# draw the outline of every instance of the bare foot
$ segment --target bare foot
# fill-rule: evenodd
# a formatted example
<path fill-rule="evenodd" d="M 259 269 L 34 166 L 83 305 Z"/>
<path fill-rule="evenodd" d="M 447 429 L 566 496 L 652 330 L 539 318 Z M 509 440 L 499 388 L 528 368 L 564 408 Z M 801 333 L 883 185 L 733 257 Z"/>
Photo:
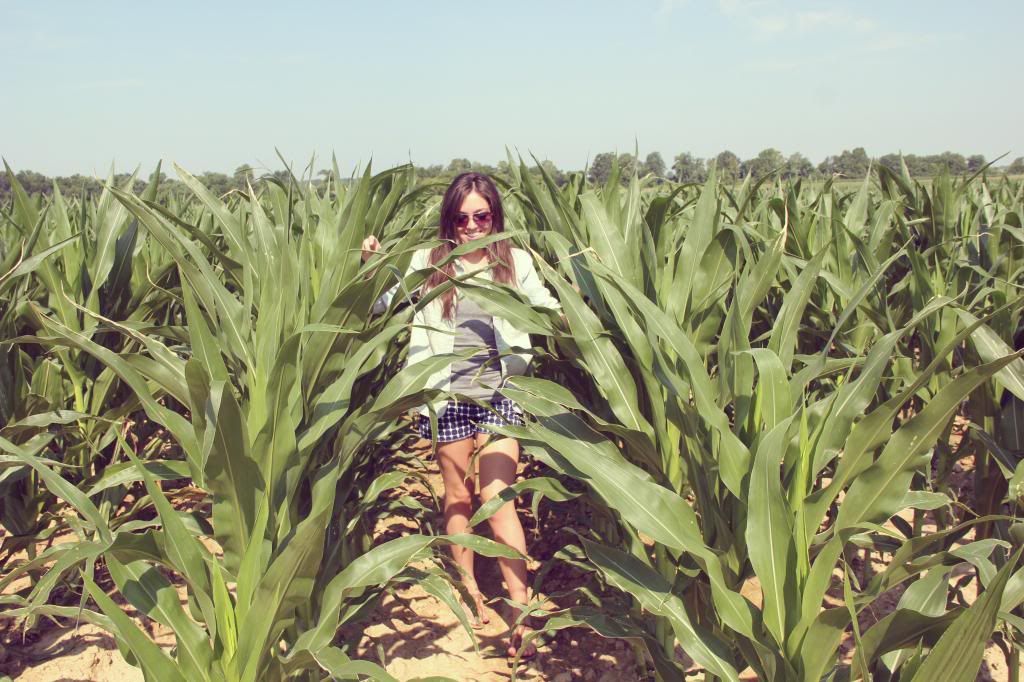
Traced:
<path fill-rule="evenodd" d="M 534 630 L 525 624 L 521 624 L 516 627 L 514 632 L 510 638 L 508 648 L 506 652 L 509 658 L 514 658 L 521 648 L 523 650 L 519 656 L 521 660 L 528 660 L 537 655 L 537 649 L 532 640 L 523 647 L 523 638 Z"/>
<path fill-rule="evenodd" d="M 470 595 L 474 601 L 475 611 L 467 606 L 465 606 L 466 615 L 471 619 L 471 624 L 474 629 L 480 629 L 486 624 L 490 623 L 490 619 L 484 606 L 484 596 L 478 591 L 470 590 Z"/>

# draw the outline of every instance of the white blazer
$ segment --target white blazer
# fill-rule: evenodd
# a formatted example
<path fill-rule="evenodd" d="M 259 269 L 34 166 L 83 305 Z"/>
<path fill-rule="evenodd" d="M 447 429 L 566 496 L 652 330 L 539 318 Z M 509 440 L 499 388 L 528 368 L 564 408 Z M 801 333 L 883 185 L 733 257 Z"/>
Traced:
<path fill-rule="evenodd" d="M 406 366 L 412 365 L 438 354 L 452 353 L 454 346 L 454 321 L 443 319 L 441 298 L 437 297 L 414 315 L 410 336 L 410 344 Z M 524 374 L 530 359 L 529 353 L 504 354 L 511 348 L 530 348 L 529 334 L 496 315 L 493 319 L 497 351 L 501 354 L 500 360 L 502 377 Z M 529 253 L 521 249 L 512 248 L 517 288 L 534 306 L 558 310 L 562 309 L 560 303 L 546 288 L 537 273 Z M 451 363 L 429 376 L 426 387 L 446 391 L 450 389 Z M 429 249 L 421 249 L 414 253 L 403 279 L 412 273 L 429 267 Z M 376 301 L 372 312 L 379 314 L 385 311 L 398 291 L 401 283 L 397 283 Z M 433 404 L 437 414 L 441 416 L 447 405 L 447 401 L 442 400 Z M 492 271 L 487 269 L 476 276 L 490 280 Z M 418 412 L 425 415 L 430 411 L 425 404 Z"/>

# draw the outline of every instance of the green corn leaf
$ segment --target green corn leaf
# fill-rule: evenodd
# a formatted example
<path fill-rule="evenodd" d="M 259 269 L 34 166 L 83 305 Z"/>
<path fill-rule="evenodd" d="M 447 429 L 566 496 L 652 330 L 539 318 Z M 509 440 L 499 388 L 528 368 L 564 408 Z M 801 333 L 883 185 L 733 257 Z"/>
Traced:
<path fill-rule="evenodd" d="M 770 336 L 768 347 L 778 355 L 783 367 L 791 367 L 794 353 L 797 346 L 797 335 L 821 268 L 827 249 L 822 249 L 809 261 L 785 297 Z"/>
<path fill-rule="evenodd" d="M 995 579 L 970 607 L 948 627 L 910 682 L 925 682 L 938 679 L 948 680 L 952 682 L 969 682 L 976 678 L 983 658 L 985 646 L 994 629 L 1004 588 L 1024 549 L 1019 548 L 996 575 Z"/>
<path fill-rule="evenodd" d="M 189 618 L 181 606 L 177 592 L 168 580 L 152 566 L 141 560 L 124 564 L 108 556 L 107 566 L 116 585 L 128 601 L 141 612 L 174 631 L 177 644 L 177 658 L 183 674 L 190 680 L 209 680 L 214 654 L 204 630 Z"/>
<path fill-rule="evenodd" d="M 479 655 L 479 646 L 471 624 L 458 595 L 449 578 L 441 569 L 431 567 L 426 572 L 410 568 L 405 572 L 411 580 L 428 594 L 434 597 L 447 606 L 459 621 L 472 643 L 474 649 Z M 472 599 L 467 599 L 466 603 L 474 604 Z"/>
<path fill-rule="evenodd" d="M 937 618 L 946 614 L 946 604 L 949 587 L 948 577 L 950 568 L 937 567 L 928 572 L 926 576 L 912 583 L 900 599 L 896 609 L 904 609 L 915 612 L 927 617 Z M 890 671 L 895 671 L 910 658 L 913 648 L 892 646 L 889 636 L 876 638 L 892 649 L 879 657 Z M 865 642 L 875 641 L 876 637 L 874 630 L 877 625 L 868 630 L 864 638 Z M 866 657 L 872 661 L 876 654 L 869 653 Z"/>
<path fill-rule="evenodd" d="M 84 584 L 88 593 L 113 625 L 112 632 L 130 648 L 148 680 L 159 682 L 184 682 L 188 678 L 173 660 L 144 633 L 132 621 L 113 600 L 98 587 L 88 575 L 83 575 Z"/>
<path fill-rule="evenodd" d="M 751 562 L 760 580 L 764 599 L 763 609 L 766 626 L 780 645 L 785 646 L 789 630 L 798 615 L 799 603 L 796 595 L 795 572 L 796 559 L 793 538 L 793 519 L 781 486 L 780 458 L 794 417 L 790 416 L 773 428 L 761 441 L 754 456 L 754 466 L 751 473 L 747 499 L 749 512 L 746 530 L 746 539 Z"/>
<path fill-rule="evenodd" d="M 711 172 L 701 192 L 695 207 L 692 220 L 682 245 L 676 278 L 679 288 L 674 294 L 682 304 L 676 319 L 681 320 L 686 315 L 688 302 L 692 299 L 692 292 L 700 263 L 718 231 L 719 215 L 719 206 L 715 173 Z"/>
<path fill-rule="evenodd" d="M 188 424 L 181 416 L 159 403 L 147 384 L 145 378 L 115 353 L 52 318 L 40 314 L 39 318 L 47 331 L 53 334 L 62 342 L 92 355 L 109 368 L 131 388 L 141 403 L 147 415 L 156 422 L 165 425 L 184 450 L 193 472 L 201 471 L 199 449 L 192 430 Z M 194 474 L 194 478 L 201 479 L 201 475 Z"/>
<path fill-rule="evenodd" d="M 700 416 L 721 439 L 719 464 L 723 481 L 737 497 L 743 496 L 743 480 L 749 472 L 750 453 L 732 430 L 725 413 L 717 405 L 715 388 L 708 375 L 703 360 L 683 330 L 655 304 L 638 291 L 621 282 L 608 278 L 604 273 L 600 273 L 607 281 L 621 287 L 627 300 L 631 301 L 644 321 L 649 334 L 662 340 L 681 361 L 686 375 L 680 378 L 688 385 L 675 388 L 679 397 L 688 400 L 691 392 Z M 665 374 L 670 377 L 675 373 L 675 369 L 662 354 L 656 354 Z"/>
<path fill-rule="evenodd" d="M 573 627 L 588 627 L 606 639 L 617 638 L 643 642 L 646 648 L 646 653 L 650 655 L 656 671 L 665 680 L 683 679 L 684 672 L 678 662 L 667 656 L 658 642 L 640 626 L 605 610 L 585 606 L 561 610 L 548 614 L 544 622 L 544 632 L 551 632 Z"/>
<path fill-rule="evenodd" d="M 634 556 L 582 538 L 582 542 L 589 557 L 613 585 L 636 598 L 648 611 L 669 619 L 676 637 L 689 656 L 713 673 L 724 679 L 738 682 L 739 676 L 735 669 L 727 660 L 728 653 L 712 634 L 694 625 L 680 598 L 671 592 L 671 586 L 660 574 Z"/>
<path fill-rule="evenodd" d="M 916 415 L 894 434 L 877 460 L 854 480 L 840 509 L 835 528 L 838 531 L 865 522 L 883 522 L 897 512 L 914 472 L 926 464 L 926 452 L 934 443 L 939 433 L 967 395 L 1001 369 L 1017 359 L 1018 353 L 969 370 L 948 384 Z"/>
<path fill-rule="evenodd" d="M 21 447 L 0 436 L 0 449 L 11 454 L 33 469 L 43 481 L 48 489 L 61 499 L 66 501 L 92 525 L 101 540 L 107 543 L 113 541 L 110 529 L 105 518 L 85 494 L 50 468 L 40 462 L 38 457 Z"/>
<path fill-rule="evenodd" d="M 637 273 L 637 265 L 635 255 L 637 251 L 627 248 L 625 236 L 619 226 L 614 224 L 604 205 L 595 193 L 588 192 L 581 196 L 582 216 L 587 228 L 589 241 L 599 258 L 614 272 L 620 277 L 633 280 Z"/>
<path fill-rule="evenodd" d="M 793 415 L 793 402 L 787 380 L 786 371 L 780 359 L 771 349 L 758 349 L 743 351 L 754 358 L 758 371 L 758 407 L 766 429 L 770 430 Z"/>
<path fill-rule="evenodd" d="M 736 592 L 727 587 L 719 558 L 704 544 L 694 512 L 685 500 L 672 491 L 653 482 L 648 474 L 623 459 L 611 444 L 601 438 L 573 415 L 560 415 L 526 427 L 494 427 L 498 433 L 519 439 L 521 443 L 534 446 L 533 454 L 550 466 L 591 486 L 603 500 L 633 526 L 658 541 L 675 549 L 689 552 L 701 562 L 711 581 L 713 597 L 720 616 L 730 627 L 755 639 L 754 631 L 756 627 L 752 606 Z M 525 401 L 523 408 L 532 412 L 530 403 Z"/>
<path fill-rule="evenodd" d="M 956 313 L 965 324 L 969 326 L 977 325 L 972 333 L 970 338 L 982 361 L 987 363 L 1015 352 L 988 324 L 979 324 L 979 319 L 963 308 L 957 308 Z M 1024 400 L 1024 359 L 1018 359 L 1000 370 L 995 377 L 1004 387 L 1020 400 Z"/>
<path fill-rule="evenodd" d="M 541 262 L 540 266 L 546 278 L 556 289 L 575 341 L 579 345 L 588 369 L 615 414 L 627 427 L 650 435 L 653 429 L 637 408 L 638 402 L 636 385 L 619 352 L 612 341 L 606 335 L 597 317 L 583 302 L 579 294 Z"/>
<path fill-rule="evenodd" d="M 262 426 L 254 426 L 254 422 L 259 425 L 259 419 L 250 412 L 247 416 L 246 428 L 250 432 L 258 428 L 252 447 L 252 458 L 259 471 L 263 473 L 266 495 L 272 510 L 279 508 L 286 498 L 287 488 L 284 478 L 288 471 L 299 465 L 300 461 L 296 432 L 302 420 L 300 362 L 299 353 L 301 334 L 293 334 L 282 344 L 268 378 L 266 408 Z"/>
<path fill-rule="evenodd" d="M 101 477 L 88 490 L 85 494 L 91 497 L 103 491 L 122 485 L 126 485 L 142 480 L 142 475 L 138 470 L 136 465 L 131 462 L 121 462 L 107 467 Z M 147 460 L 140 464 L 157 480 L 171 480 L 189 478 L 189 469 L 187 463 L 179 460 Z"/>
<path fill-rule="evenodd" d="M 207 567 L 209 553 L 202 544 L 187 528 L 177 512 L 166 498 L 146 466 L 135 455 L 120 435 L 122 448 L 136 468 L 156 509 L 163 527 L 164 540 L 163 545 L 168 561 L 192 588 L 192 594 L 198 603 L 204 618 L 211 631 L 211 638 L 215 639 L 217 620 L 211 592 L 210 576 Z M 197 665 L 208 665 L 211 661 L 198 657 L 193 659 Z M 126 569 L 135 566 L 138 562 L 125 563 Z"/>
<path fill-rule="evenodd" d="M 502 489 L 499 493 L 481 505 L 470 519 L 468 525 L 472 527 L 488 519 L 504 505 L 511 502 L 524 493 L 528 491 L 540 494 L 547 498 L 558 502 L 562 502 L 577 498 L 580 494 L 570 492 L 556 479 L 548 477 L 539 477 L 524 480 Z"/>
<path fill-rule="evenodd" d="M 335 679 L 340 680 L 358 678 L 365 676 L 380 682 L 398 682 L 398 680 L 389 674 L 377 664 L 361 660 L 353 661 L 340 650 L 334 647 L 325 647 L 312 654 L 317 663 Z"/>
<path fill-rule="evenodd" d="M 227 569 L 233 573 L 237 571 L 239 562 L 250 542 L 259 499 L 265 490 L 266 484 L 257 464 L 251 457 L 244 418 L 230 386 L 221 381 L 214 381 L 203 407 L 209 435 L 204 446 L 205 461 L 204 468 L 205 483 L 213 495 L 213 524 L 216 538 L 223 550 Z"/>
<path fill-rule="evenodd" d="M 295 651 L 307 650 L 315 651 L 330 643 L 338 627 L 338 618 L 347 595 L 366 587 L 385 584 L 397 575 L 412 561 L 423 554 L 425 550 L 438 544 L 453 543 L 467 547 L 483 556 L 521 558 L 517 552 L 506 546 L 478 536 L 462 534 L 450 536 L 440 536 L 408 535 L 379 545 L 354 560 L 324 588 L 319 620 L 314 627 L 302 633 L 295 644 Z"/>

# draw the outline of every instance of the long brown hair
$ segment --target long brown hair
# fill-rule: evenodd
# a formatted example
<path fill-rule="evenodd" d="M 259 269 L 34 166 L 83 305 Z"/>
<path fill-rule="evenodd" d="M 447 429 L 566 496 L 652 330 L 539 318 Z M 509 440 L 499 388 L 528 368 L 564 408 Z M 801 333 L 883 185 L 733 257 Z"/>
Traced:
<path fill-rule="evenodd" d="M 429 264 L 434 266 L 448 256 L 458 243 L 456 224 L 456 218 L 466 197 L 475 192 L 486 200 L 492 215 L 492 234 L 504 232 L 504 216 L 500 195 L 492 179 L 483 173 L 467 172 L 457 176 L 448 187 L 443 197 L 440 212 L 439 238 L 443 243 L 430 251 Z M 505 239 L 488 244 L 485 248 L 490 262 L 493 266 L 492 281 L 514 286 L 516 278 L 509 239 Z M 423 294 L 455 276 L 454 262 L 451 261 L 430 273 L 423 286 Z M 440 296 L 444 320 L 453 320 L 455 316 L 456 300 L 456 291 L 453 287 Z"/>

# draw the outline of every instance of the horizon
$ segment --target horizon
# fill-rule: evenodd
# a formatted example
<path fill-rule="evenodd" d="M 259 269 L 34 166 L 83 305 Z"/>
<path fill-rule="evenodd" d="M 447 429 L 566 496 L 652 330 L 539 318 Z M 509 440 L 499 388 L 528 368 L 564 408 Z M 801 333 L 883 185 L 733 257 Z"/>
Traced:
<path fill-rule="evenodd" d="M 39 173 L 49 179 L 68 179 L 76 176 L 104 180 L 112 175 L 121 176 L 137 175 L 139 180 L 146 180 L 160 163 L 160 173 L 170 180 L 178 180 L 172 159 L 158 159 L 149 169 L 140 164 L 131 168 L 119 168 L 110 164 L 105 172 L 93 175 L 81 172 L 56 175 L 44 173 L 35 168 L 20 168 L 11 163 L 9 159 L 3 158 L 13 173 L 30 172 Z M 210 174 L 222 174 L 230 177 L 244 166 L 253 171 L 256 177 L 290 170 L 300 179 L 307 177 L 314 180 L 323 172 L 332 170 L 330 164 L 319 164 L 310 172 L 310 163 L 290 162 L 290 168 L 275 156 L 278 163 L 276 167 L 237 164 L 233 168 L 213 169 L 194 169 L 178 165 L 191 174 L 198 177 Z M 912 157 L 925 158 L 945 153 L 959 154 L 968 158 L 971 153 L 954 150 L 945 150 L 932 155 L 897 152 L 875 155 L 868 154 L 869 159 L 875 163 L 888 154 L 899 154 L 906 158 Z M 1018 158 L 1005 154 L 997 163 L 991 158 L 986 157 L 985 161 L 995 172 L 1008 167 Z M 356 177 L 365 171 L 365 163 L 359 162 L 349 170 L 339 164 L 340 179 Z M 411 164 L 418 169 L 441 167 L 440 173 L 456 172 L 448 170 L 448 163 L 461 159 L 455 157 L 445 162 L 434 164 Z M 507 157 L 493 163 L 468 158 L 474 168 L 485 167 L 497 169 L 500 163 L 507 163 Z M 555 166 L 560 172 L 571 173 L 588 171 L 594 158 L 589 158 L 586 165 L 575 167 Z M 373 161 L 374 172 L 381 172 L 409 162 L 403 162 L 382 166 Z M 532 156 L 521 160 L 530 168 L 536 167 L 537 163 Z M 673 159 L 663 155 L 667 170 L 671 173 Z M 809 158 L 815 169 L 830 155 L 821 159 Z M 695 157 L 698 161 L 713 162 L 718 154 L 707 157 Z M 739 157 L 742 162 L 752 161 L 756 155 L 747 158 Z M 791 156 L 784 150 L 779 150 L 786 157 Z M 642 154 L 638 160 L 641 164 L 645 159 Z M 617 152 L 620 156 L 631 152 Z M 837 150 L 837 154 L 842 152 L 851 150 Z"/>

